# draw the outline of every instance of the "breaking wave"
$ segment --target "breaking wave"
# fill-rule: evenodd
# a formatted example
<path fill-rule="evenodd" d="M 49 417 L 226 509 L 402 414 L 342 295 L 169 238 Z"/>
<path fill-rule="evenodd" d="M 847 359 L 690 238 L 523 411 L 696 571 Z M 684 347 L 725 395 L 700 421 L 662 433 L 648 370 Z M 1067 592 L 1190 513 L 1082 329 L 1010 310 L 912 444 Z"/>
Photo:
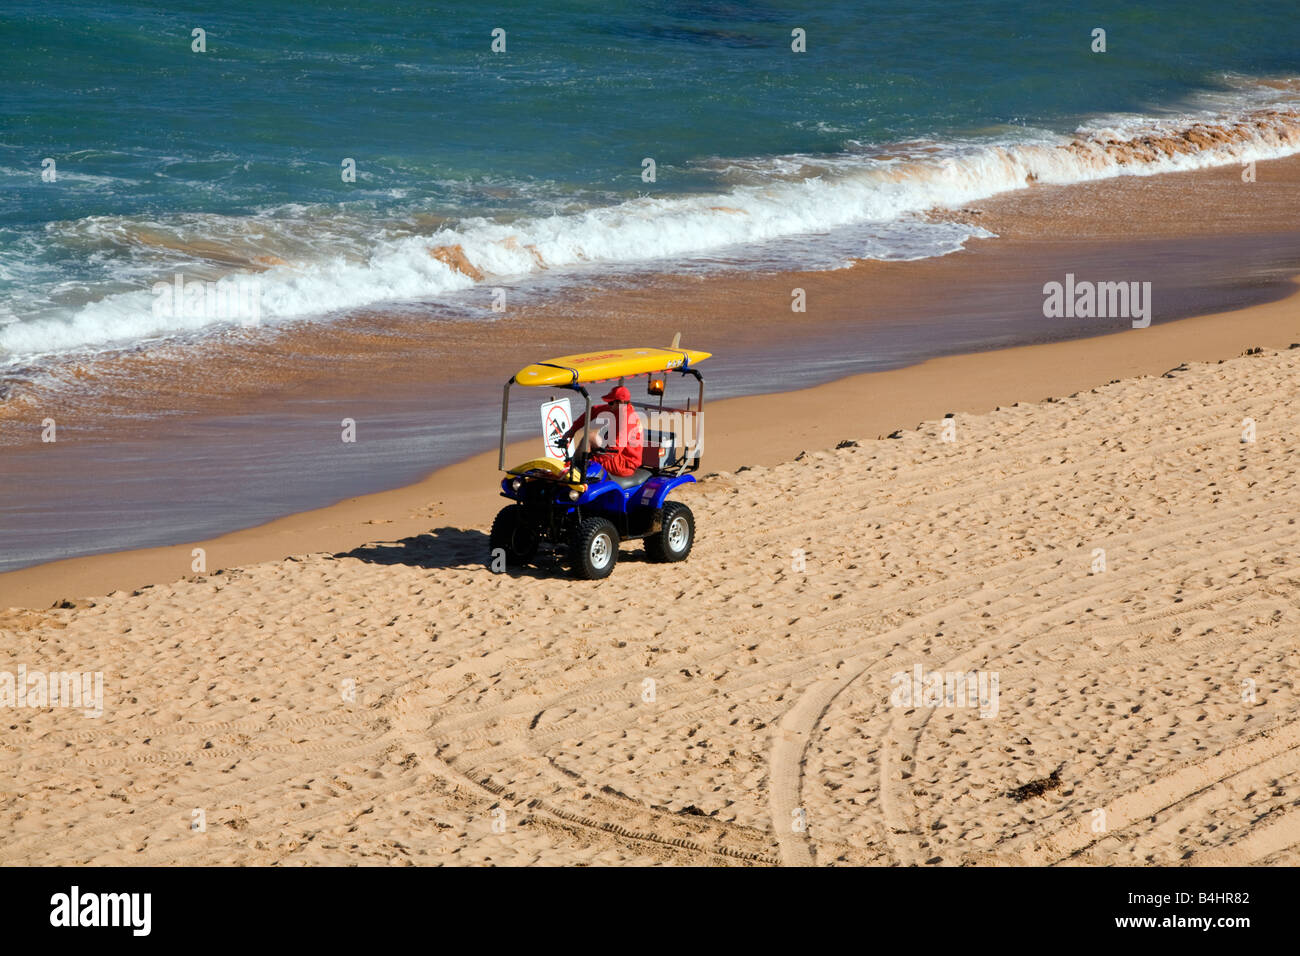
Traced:
<path fill-rule="evenodd" d="M 320 222 L 317 237 L 249 228 L 249 220 L 188 218 L 186 231 L 134 229 L 129 236 L 134 249 L 157 254 L 154 263 L 135 257 L 120 275 L 119 290 L 91 301 L 25 314 L 11 305 L 0 316 L 0 364 L 56 353 L 110 347 L 221 326 L 220 316 L 155 315 L 153 286 L 181 261 L 213 276 L 257 276 L 262 323 L 319 317 L 386 303 L 427 302 L 474 289 L 597 270 L 641 268 L 835 268 L 858 258 L 918 258 L 954 252 L 970 237 L 991 235 L 975 226 L 931 221 L 924 214 L 1039 184 L 1068 184 L 1119 176 L 1148 175 L 1278 158 L 1300 152 L 1300 111 L 1287 103 L 1218 115 L 1163 119 L 1124 117 L 1099 122 L 1070 136 L 1026 132 L 1016 142 L 906 143 L 889 149 L 854 149 L 832 157 L 788 156 L 718 163 L 720 180 L 733 183 L 719 192 L 666 198 L 638 198 L 592 208 L 502 222 L 478 217 L 447 224 L 427 215 L 422 228 L 401 229 L 372 220 Z M 86 240 L 86 222 L 59 225 Z M 122 222 L 106 230 L 121 239 Z"/>

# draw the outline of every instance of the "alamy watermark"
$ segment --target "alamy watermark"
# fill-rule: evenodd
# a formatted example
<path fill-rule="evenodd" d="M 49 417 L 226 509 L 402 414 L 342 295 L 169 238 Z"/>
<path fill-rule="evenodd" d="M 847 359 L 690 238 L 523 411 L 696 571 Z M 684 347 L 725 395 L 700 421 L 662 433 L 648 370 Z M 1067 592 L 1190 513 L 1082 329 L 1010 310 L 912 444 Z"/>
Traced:
<path fill-rule="evenodd" d="M 129 928 L 136 937 L 149 936 L 151 931 L 152 894 L 147 892 L 98 893 L 81 891 L 79 885 L 73 885 L 67 893 L 56 893 L 50 897 L 51 912 L 49 919 L 50 925 L 57 928 L 98 927 L 111 927 Z"/>
<path fill-rule="evenodd" d="M 999 672 L 979 671 L 923 671 L 922 665 L 916 663 L 911 672 L 897 671 L 891 677 L 891 704 L 896 707 L 949 708 L 969 707 L 978 710 L 980 718 L 996 718 L 999 708 Z"/>
<path fill-rule="evenodd" d="M 257 326 L 261 321 L 261 278 L 245 275 L 225 277 L 218 280 L 186 280 L 182 273 L 176 273 L 171 282 L 159 281 L 150 288 L 155 298 L 151 311 L 155 319 L 200 319 L 215 322 L 235 322 L 244 326 Z"/>
<path fill-rule="evenodd" d="M 1145 328 L 1150 325 L 1152 304 L 1151 282 L 1125 281 L 1092 282 L 1087 280 L 1076 281 L 1074 273 L 1066 273 L 1065 282 L 1049 281 L 1043 287 L 1044 302 L 1042 309 L 1045 318 L 1131 318 L 1133 328 Z"/>
<path fill-rule="evenodd" d="M 0 671 L 0 707 L 12 707 L 49 708 L 62 707 L 82 709 L 85 717 L 97 718 L 103 715 L 103 672 L 28 671 L 26 665 L 19 664 L 16 675 L 8 671 Z"/>

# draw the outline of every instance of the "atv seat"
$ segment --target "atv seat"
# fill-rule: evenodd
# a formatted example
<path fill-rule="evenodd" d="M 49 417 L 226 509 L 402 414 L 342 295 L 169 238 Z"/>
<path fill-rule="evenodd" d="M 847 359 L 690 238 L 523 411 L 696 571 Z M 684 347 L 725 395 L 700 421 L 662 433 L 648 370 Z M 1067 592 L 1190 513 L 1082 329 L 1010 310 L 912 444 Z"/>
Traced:
<path fill-rule="evenodd" d="M 608 477 L 623 490 L 626 490 L 638 487 L 645 483 L 649 478 L 653 477 L 653 473 L 649 468 L 641 467 L 628 476 L 617 476 L 607 473 Z"/>

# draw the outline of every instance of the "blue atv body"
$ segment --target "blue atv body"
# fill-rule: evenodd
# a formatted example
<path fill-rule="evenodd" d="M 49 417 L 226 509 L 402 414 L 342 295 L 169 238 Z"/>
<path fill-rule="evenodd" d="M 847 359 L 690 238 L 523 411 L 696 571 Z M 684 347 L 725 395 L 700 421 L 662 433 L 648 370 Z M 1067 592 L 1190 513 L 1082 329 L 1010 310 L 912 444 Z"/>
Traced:
<path fill-rule="evenodd" d="M 492 549 L 501 549 L 507 565 L 530 564 L 539 554 L 548 551 L 570 566 L 576 576 L 589 579 L 603 578 L 613 571 L 621 541 L 641 539 L 645 542 L 647 556 L 654 561 L 683 561 L 693 546 L 694 524 L 692 512 L 684 503 L 668 500 L 669 493 L 682 485 L 696 482 L 693 474 L 661 474 L 645 466 L 627 477 L 611 476 L 600 464 L 588 461 L 578 483 L 571 472 L 554 473 L 544 469 L 526 470 L 501 481 L 501 495 L 516 502 L 501 511 L 492 529 Z"/>

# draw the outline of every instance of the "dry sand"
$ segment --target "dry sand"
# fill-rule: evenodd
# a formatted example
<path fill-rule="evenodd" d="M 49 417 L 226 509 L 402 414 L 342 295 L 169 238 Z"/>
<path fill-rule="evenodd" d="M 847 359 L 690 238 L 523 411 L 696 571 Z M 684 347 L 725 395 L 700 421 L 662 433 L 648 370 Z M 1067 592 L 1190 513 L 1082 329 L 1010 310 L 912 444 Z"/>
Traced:
<path fill-rule="evenodd" d="M 617 863 L 767 864 L 1300 863 L 1300 759 L 1297 422 L 1300 348 L 1172 367 L 1300 335 L 1295 299 L 1247 311 L 1089 340 L 950 359 L 785 396 L 734 400 L 710 421 L 710 478 L 688 492 L 700 532 L 687 565 L 649 565 L 630 547 L 610 580 L 587 584 L 540 572 L 495 576 L 483 566 L 492 464 L 478 458 L 419 485 L 213 543 L 245 559 L 238 569 L 175 581 L 189 548 L 93 559 L 4 576 L 9 595 L 92 594 L 87 582 L 147 578 L 163 583 L 51 610 L 0 611 L 0 667 L 104 672 L 106 713 L 96 720 L 65 709 L 7 709 L 0 741 L 2 863 L 190 864 Z M 999 678 L 996 717 L 965 706 L 891 706 L 891 674 L 982 670 Z M 384 521 L 388 539 L 339 554 L 364 521 Z M 1078 390 L 1079 395 L 985 411 L 993 405 Z M 955 441 L 943 441 L 943 412 L 955 411 Z M 833 421 L 806 417 L 832 399 Z M 1241 441 L 1245 418 L 1256 422 L 1256 441 Z"/>

